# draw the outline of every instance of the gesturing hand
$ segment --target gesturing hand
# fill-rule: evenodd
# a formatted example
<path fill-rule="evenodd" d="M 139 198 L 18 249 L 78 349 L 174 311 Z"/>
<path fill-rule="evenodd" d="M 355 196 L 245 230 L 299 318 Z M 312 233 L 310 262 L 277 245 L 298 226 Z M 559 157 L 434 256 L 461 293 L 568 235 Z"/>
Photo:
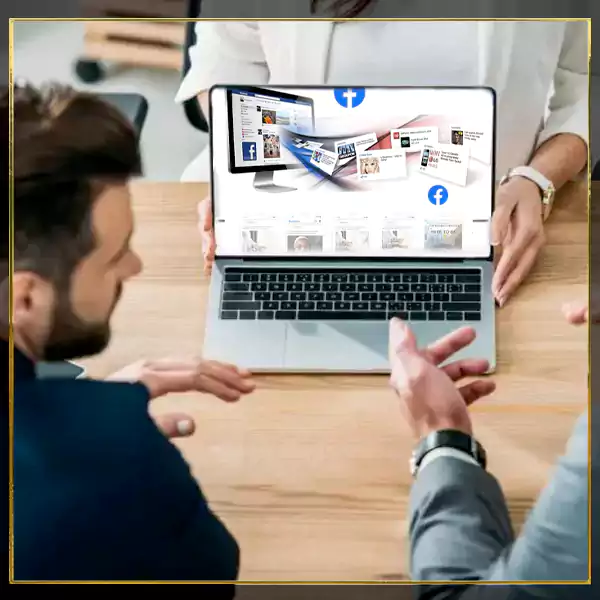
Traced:
<path fill-rule="evenodd" d="M 110 381 L 140 382 L 146 386 L 152 399 L 174 392 L 202 392 L 210 394 L 228 402 L 233 402 L 254 391 L 255 385 L 251 378 L 251 373 L 244 369 L 240 369 L 235 366 L 214 361 L 193 360 L 180 361 L 168 360 L 140 361 L 129 366 L 106 378 Z M 193 420 L 189 415 L 178 413 L 159 415 L 153 419 L 167 437 L 185 437 L 193 434 L 195 427 Z"/>
<path fill-rule="evenodd" d="M 414 334 L 406 323 L 395 318 L 390 323 L 389 340 L 389 357 L 391 365 L 391 373 L 390 384 L 400 399 L 404 416 L 418 438 L 423 437 L 434 431 L 445 429 L 458 430 L 471 435 L 472 428 L 467 406 L 484 396 L 491 394 L 495 389 L 495 383 L 488 379 L 478 379 L 457 388 L 456 383 L 465 377 L 483 375 L 489 368 L 489 363 L 482 359 L 467 359 L 453 362 L 443 367 L 438 366 L 475 339 L 475 330 L 464 326 L 422 350 L 418 349 Z"/>

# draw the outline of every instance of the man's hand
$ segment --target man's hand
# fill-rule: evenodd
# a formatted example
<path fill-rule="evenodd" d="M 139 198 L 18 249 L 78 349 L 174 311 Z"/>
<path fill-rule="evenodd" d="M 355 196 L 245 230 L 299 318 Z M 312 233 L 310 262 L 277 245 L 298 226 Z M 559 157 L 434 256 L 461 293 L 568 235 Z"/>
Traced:
<path fill-rule="evenodd" d="M 496 198 L 496 206 L 492 221 L 492 244 L 501 246 L 501 256 L 496 267 L 492 283 L 492 290 L 499 305 L 503 306 L 530 272 L 545 241 L 543 225 L 541 194 L 536 184 L 524 178 L 515 177 L 498 188 Z"/>
<path fill-rule="evenodd" d="M 592 310 L 590 311 L 587 303 L 570 303 L 563 306 L 563 313 L 568 322 L 574 325 L 580 325 L 588 323 L 593 324 L 600 322 L 600 309 L 592 303 Z"/>
<path fill-rule="evenodd" d="M 458 351 L 470 344 L 476 338 L 474 329 L 467 327 L 461 328 L 422 350 L 417 349 L 415 336 L 406 323 L 394 318 L 390 323 L 389 348 L 389 355 L 391 366 L 390 384 L 400 399 L 405 418 L 419 439 L 432 432 L 447 429 L 458 430 L 471 435 L 472 428 L 467 406 L 484 396 L 491 394 L 495 389 L 495 383 L 488 379 L 477 379 L 460 387 L 456 387 L 455 383 L 468 376 L 482 376 L 489 368 L 489 363 L 482 359 L 475 359 L 456 361 L 441 368 L 437 366 L 445 361 Z"/>
<path fill-rule="evenodd" d="M 190 437 L 195 431 L 195 423 L 193 419 L 190 415 L 183 413 L 169 413 L 152 417 L 157 426 L 167 438 L 171 439 L 176 438 Z"/>
<path fill-rule="evenodd" d="M 251 373 L 244 369 L 240 369 L 233 365 L 212 361 L 198 360 L 180 361 L 168 359 L 160 360 L 142 361 L 133 364 L 110 376 L 106 380 L 137 382 L 144 384 L 148 389 L 152 399 L 171 393 L 201 392 L 213 395 L 227 402 L 233 402 L 239 400 L 242 395 L 248 394 L 255 390 L 255 385 L 251 378 Z"/>
<path fill-rule="evenodd" d="M 135 363 L 108 377 L 108 381 L 140 382 L 146 386 L 152 399 L 174 392 L 202 392 L 214 395 L 227 402 L 239 400 L 241 396 L 252 392 L 256 388 L 249 372 L 231 365 L 210 361 L 184 361 L 163 360 L 159 361 L 142 361 Z M 169 438 L 189 437 L 195 432 L 195 423 L 191 416 L 184 413 L 170 413 L 152 417 L 158 428 Z"/>

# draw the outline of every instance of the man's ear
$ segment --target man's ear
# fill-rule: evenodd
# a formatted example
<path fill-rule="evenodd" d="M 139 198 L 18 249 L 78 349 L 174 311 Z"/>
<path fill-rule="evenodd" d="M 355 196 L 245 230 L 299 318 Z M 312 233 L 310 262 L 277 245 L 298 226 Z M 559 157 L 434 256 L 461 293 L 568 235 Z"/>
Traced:
<path fill-rule="evenodd" d="M 24 327 L 29 325 L 33 322 L 39 322 L 40 317 L 47 315 L 53 305 L 54 295 L 52 285 L 35 273 L 25 271 L 14 273 L 12 280 L 12 324 L 14 328 Z"/>

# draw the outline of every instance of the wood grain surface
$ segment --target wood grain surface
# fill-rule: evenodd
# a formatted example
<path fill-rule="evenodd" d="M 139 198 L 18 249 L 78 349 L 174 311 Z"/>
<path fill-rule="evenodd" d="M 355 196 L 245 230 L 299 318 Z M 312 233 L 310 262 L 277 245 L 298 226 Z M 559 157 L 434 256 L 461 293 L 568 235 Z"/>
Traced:
<path fill-rule="evenodd" d="M 327 581 L 402 579 L 407 578 L 407 502 L 411 481 L 407 464 L 414 442 L 402 421 L 397 402 L 384 376 L 305 376 L 260 376 L 256 393 L 237 405 L 225 405 L 216 399 L 195 394 L 174 395 L 155 401 L 153 411 L 187 410 L 197 421 L 196 435 L 178 443 L 214 508 L 238 538 L 242 551 L 241 580 L 292 580 Z M 489 451 L 490 468 L 504 488 L 516 527 L 520 527 L 566 442 L 575 420 L 587 407 L 588 329 L 567 326 L 560 313 L 562 302 L 588 298 L 588 187 L 572 184 L 559 195 L 547 226 L 547 243 L 536 267 L 511 302 L 497 313 L 498 349 L 497 392 L 472 408 L 476 434 Z M 146 263 L 143 275 L 128 284 L 114 318 L 113 342 L 103 354 L 85 362 L 91 376 L 101 377 L 139 359 L 201 354 L 207 280 L 202 274 L 201 246 L 196 226 L 196 204 L 206 193 L 206 184 L 164 183 L 137 183 L 133 188 L 137 227 L 133 245 Z"/>

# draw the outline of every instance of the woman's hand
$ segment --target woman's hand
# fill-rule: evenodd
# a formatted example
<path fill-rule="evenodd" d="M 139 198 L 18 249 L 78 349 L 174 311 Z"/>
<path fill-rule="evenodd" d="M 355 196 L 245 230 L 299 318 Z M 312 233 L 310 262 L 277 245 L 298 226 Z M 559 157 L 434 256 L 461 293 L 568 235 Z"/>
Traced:
<path fill-rule="evenodd" d="M 211 273 L 215 255 L 215 250 L 216 246 L 212 221 L 212 200 L 209 193 L 198 205 L 198 226 L 202 239 L 202 243 L 204 262 L 204 273 L 207 275 Z"/>
<path fill-rule="evenodd" d="M 515 177 L 498 188 L 496 195 L 496 207 L 492 220 L 492 244 L 501 246 L 501 256 L 496 267 L 492 285 L 492 291 L 499 306 L 503 306 L 530 272 L 545 241 L 542 214 L 541 192 L 536 184 L 522 177 Z"/>

